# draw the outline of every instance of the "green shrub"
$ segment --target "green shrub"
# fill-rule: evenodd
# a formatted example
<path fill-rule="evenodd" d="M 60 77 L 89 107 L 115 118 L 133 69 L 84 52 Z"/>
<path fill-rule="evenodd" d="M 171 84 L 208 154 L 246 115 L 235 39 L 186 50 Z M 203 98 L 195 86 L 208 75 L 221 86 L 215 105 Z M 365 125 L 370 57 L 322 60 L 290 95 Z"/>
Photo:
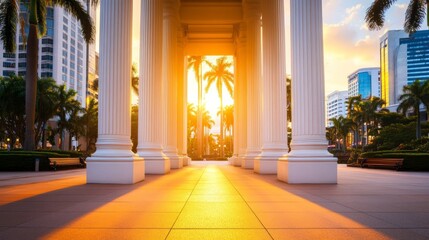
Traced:
<path fill-rule="evenodd" d="M 365 158 L 371 158 L 380 156 L 384 154 L 394 154 L 411 153 L 418 153 L 418 151 L 412 150 L 383 150 L 381 151 L 365 152 L 360 155 L 360 157 Z"/>
<path fill-rule="evenodd" d="M 429 142 L 424 144 L 423 144 L 419 146 L 418 146 L 416 150 L 419 152 L 427 152 L 425 153 L 429 152 Z"/>
<path fill-rule="evenodd" d="M 35 169 L 35 163 L 36 159 L 39 159 L 39 170 L 42 171 L 46 171 L 50 169 L 48 156 L 41 155 L 23 154 L 15 153 L 17 154 L 0 154 L 0 171 L 34 171 Z"/>
<path fill-rule="evenodd" d="M 12 151 L 0 151 L 0 171 L 35 171 L 35 163 L 36 159 L 39 159 L 39 171 L 45 171 L 50 170 L 49 158 L 55 158 L 82 157 L 83 154 L 81 152 L 69 151 L 41 151 L 43 150 L 35 151 L 14 150 Z"/>

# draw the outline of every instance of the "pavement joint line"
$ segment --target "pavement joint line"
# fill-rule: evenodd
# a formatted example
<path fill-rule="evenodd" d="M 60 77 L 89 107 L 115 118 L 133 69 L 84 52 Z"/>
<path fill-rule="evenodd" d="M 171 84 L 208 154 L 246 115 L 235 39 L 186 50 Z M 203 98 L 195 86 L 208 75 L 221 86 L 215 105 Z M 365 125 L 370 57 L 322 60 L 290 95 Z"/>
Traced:
<path fill-rule="evenodd" d="M 185 203 L 180 211 L 171 227 L 168 232 L 165 238 L 165 240 L 168 239 L 168 238 L 176 223 L 178 219 L 182 213 L 187 204 L 188 204 L 189 200 L 191 197 L 196 188 L 202 177 L 206 171 L 207 170 L 207 166 L 204 166 L 204 169 L 194 186 L 187 199 Z"/>
<path fill-rule="evenodd" d="M 265 230 L 270 237 L 274 240 L 274 238 L 270 233 L 266 227 L 262 222 L 255 212 L 254 211 L 250 206 L 248 202 L 244 198 L 241 193 L 234 185 L 228 176 L 223 173 L 223 170 L 222 173 L 228 180 L 233 187 L 238 193 L 239 195 L 243 200 L 250 210 L 258 220 Z"/>

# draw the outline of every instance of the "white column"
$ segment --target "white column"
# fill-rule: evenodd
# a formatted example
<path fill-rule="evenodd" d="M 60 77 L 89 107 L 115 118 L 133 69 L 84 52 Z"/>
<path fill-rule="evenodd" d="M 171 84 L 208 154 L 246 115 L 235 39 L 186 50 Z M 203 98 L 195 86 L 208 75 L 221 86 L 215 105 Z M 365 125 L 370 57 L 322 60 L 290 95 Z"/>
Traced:
<path fill-rule="evenodd" d="M 177 131 L 177 138 L 178 154 L 183 160 L 183 166 L 189 165 L 189 161 L 190 159 L 187 155 L 187 89 L 185 73 L 186 73 L 185 68 L 184 43 L 183 34 L 184 36 L 183 28 L 180 26 L 178 26 L 177 39 L 177 108 L 178 112 Z"/>
<path fill-rule="evenodd" d="M 236 137 L 237 139 L 234 144 L 238 144 L 237 145 L 234 150 L 237 154 L 235 161 L 235 166 L 242 166 L 242 160 L 246 152 L 247 140 L 247 67 L 247 45 L 246 41 L 247 29 L 247 23 L 241 23 L 240 26 L 237 47 L 237 64 L 238 78 L 234 87 L 235 100 L 238 105 L 237 107 L 234 107 L 236 114 L 234 121 L 234 141 Z"/>
<path fill-rule="evenodd" d="M 178 81 L 177 72 L 177 38 L 178 16 L 178 0 L 164 0 L 163 13 L 164 18 L 163 23 L 163 71 L 163 109 L 166 113 L 163 119 L 164 130 L 163 137 L 164 154 L 170 159 L 171 168 L 176 169 L 183 167 L 183 158 L 179 157 L 177 147 L 177 126 L 178 122 L 177 111 L 177 95 L 177 79 Z"/>
<path fill-rule="evenodd" d="M 87 183 L 94 183 L 131 184 L 143 180 L 145 176 L 145 167 L 143 159 L 134 154 L 131 150 L 132 144 L 130 137 L 131 113 L 131 89 L 130 82 L 131 76 L 132 30 L 132 12 L 133 0 L 127 0 L 120 1 L 112 0 L 103 0 L 100 4 L 100 48 L 99 103 L 99 130 L 97 144 L 97 150 L 92 157 L 87 159 Z"/>
<path fill-rule="evenodd" d="M 291 0 L 292 70 L 292 116 L 293 114 L 291 151 L 284 159 L 279 160 L 278 171 L 278 179 L 291 183 L 337 183 L 337 165 L 336 160 L 327 150 L 327 141 L 325 137 L 324 87 L 323 39 L 322 10 L 322 0 Z"/>
<path fill-rule="evenodd" d="M 248 0 L 245 4 L 245 16 L 247 24 L 247 94 L 247 147 L 245 155 L 243 157 L 241 166 L 244 168 L 253 169 L 255 160 L 261 152 L 262 141 L 261 136 L 261 111 L 262 104 L 261 81 L 262 62 L 261 57 L 261 23 L 260 19 L 261 15 L 259 0 Z"/>
<path fill-rule="evenodd" d="M 139 144 L 137 150 L 139 155 L 145 158 L 146 173 L 151 174 L 163 174 L 170 171 L 170 159 L 166 157 L 162 151 L 162 53 L 162 42 L 163 14 L 162 1 L 156 0 L 146 0 L 141 2 L 141 7 L 140 66 L 139 109 Z"/>
<path fill-rule="evenodd" d="M 284 8 L 284 0 L 262 0 L 263 38 L 263 83 L 262 87 L 263 95 L 262 129 L 263 139 L 262 151 L 260 155 L 254 162 L 254 171 L 261 174 L 277 174 L 277 163 L 278 159 L 284 156 L 287 152 L 286 105 L 286 85 L 285 76 L 286 78 L 285 49 Z"/>

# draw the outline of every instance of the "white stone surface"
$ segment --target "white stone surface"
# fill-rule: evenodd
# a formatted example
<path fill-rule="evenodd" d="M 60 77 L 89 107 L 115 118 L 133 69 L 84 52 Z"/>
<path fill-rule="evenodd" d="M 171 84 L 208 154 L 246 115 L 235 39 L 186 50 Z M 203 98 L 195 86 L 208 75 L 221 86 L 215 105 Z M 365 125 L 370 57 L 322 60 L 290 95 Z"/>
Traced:
<path fill-rule="evenodd" d="M 253 169 L 255 159 L 261 152 L 262 141 L 261 136 L 261 113 L 262 109 L 261 82 L 262 78 L 261 73 L 262 69 L 261 60 L 261 23 L 260 19 L 261 15 L 259 0 L 246 1 L 244 8 L 244 15 L 247 26 L 247 34 L 246 38 L 247 42 L 247 103 L 247 140 L 246 153 L 241 159 L 241 167 L 249 169 Z"/>
<path fill-rule="evenodd" d="M 163 80 L 163 92 L 162 96 L 163 106 L 163 139 L 164 153 L 170 160 L 171 168 L 176 169 L 183 167 L 183 158 L 179 157 L 177 149 L 177 125 L 178 121 L 177 112 L 178 111 L 177 100 L 178 95 L 177 90 L 178 83 L 177 82 L 177 43 L 178 13 L 178 4 L 177 0 L 164 0 L 163 9 L 163 62 L 162 66 Z"/>
<path fill-rule="evenodd" d="M 294 104 L 292 109 L 293 121 L 292 126 L 293 130 L 292 134 L 291 151 L 287 156 L 281 159 L 278 164 L 278 179 L 290 183 L 337 183 L 337 167 L 336 160 L 327 150 L 327 141 L 325 136 L 324 85 L 323 45 L 322 4 L 322 0 L 291 0 L 291 7 L 292 61 L 292 77 L 293 81 L 292 88 L 292 101 Z"/>
<path fill-rule="evenodd" d="M 97 143 L 97 150 L 92 157 L 87 159 L 87 183 L 97 183 L 130 184 L 142 181 L 145 177 L 145 167 L 143 158 L 137 156 L 131 151 L 132 143 L 130 139 L 131 119 L 131 97 L 130 99 L 131 87 L 130 82 L 131 74 L 132 18 L 132 0 L 125 0 L 120 2 L 113 0 L 104 0 L 101 2 L 100 33 L 100 67 L 99 98 L 99 133 Z"/>
<path fill-rule="evenodd" d="M 287 133 L 286 92 L 285 47 L 284 3 L 284 0 L 267 0 L 261 2 L 262 6 L 263 32 L 263 64 L 262 105 L 262 133 L 263 139 L 261 153 L 255 160 L 254 172 L 264 174 L 277 174 L 277 164 L 272 163 L 287 154 Z"/>
<path fill-rule="evenodd" d="M 140 40 L 142 43 L 140 46 L 140 65 L 139 108 L 139 126 L 138 130 L 139 136 L 139 144 L 137 149 L 139 156 L 145 157 L 146 163 L 146 173 L 153 174 L 164 174 L 170 171 L 170 160 L 162 151 L 162 99 L 162 70 L 162 44 L 163 14 L 162 1 L 156 0 L 141 1 L 141 35 Z"/>

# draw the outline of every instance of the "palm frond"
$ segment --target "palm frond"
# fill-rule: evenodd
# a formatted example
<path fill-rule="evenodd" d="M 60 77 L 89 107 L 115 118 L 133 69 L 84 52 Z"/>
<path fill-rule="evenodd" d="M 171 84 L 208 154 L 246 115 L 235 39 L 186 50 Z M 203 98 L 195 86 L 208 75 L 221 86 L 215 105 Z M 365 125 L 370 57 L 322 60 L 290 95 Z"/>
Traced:
<path fill-rule="evenodd" d="M 392 4 L 397 1 L 395 0 L 374 0 L 374 1 L 371 5 L 367 10 L 366 13 L 365 20 L 370 30 L 377 30 L 381 29 L 384 25 L 385 19 L 385 11 L 392 6 Z"/>
<path fill-rule="evenodd" d="M 0 4 L 0 38 L 3 43 L 5 51 L 10 52 L 14 52 L 16 48 L 16 29 L 18 13 L 18 0 L 3 0 Z"/>
<path fill-rule="evenodd" d="M 91 43 L 94 41 L 94 37 L 95 29 L 93 22 L 89 14 L 78 0 L 52 0 L 52 4 L 55 5 L 61 6 L 79 21 L 81 25 L 81 31 L 84 38 L 86 42 Z"/>
<path fill-rule="evenodd" d="M 41 0 L 37 1 L 37 10 L 36 8 L 37 14 L 37 20 L 38 36 L 39 38 L 43 37 L 46 33 L 46 1 L 39 1 Z"/>
<path fill-rule="evenodd" d="M 407 33 L 412 33 L 419 29 L 425 17 L 426 13 L 425 1 L 421 0 L 411 0 L 411 1 L 407 8 L 406 13 L 405 19 L 404 28 Z"/>

